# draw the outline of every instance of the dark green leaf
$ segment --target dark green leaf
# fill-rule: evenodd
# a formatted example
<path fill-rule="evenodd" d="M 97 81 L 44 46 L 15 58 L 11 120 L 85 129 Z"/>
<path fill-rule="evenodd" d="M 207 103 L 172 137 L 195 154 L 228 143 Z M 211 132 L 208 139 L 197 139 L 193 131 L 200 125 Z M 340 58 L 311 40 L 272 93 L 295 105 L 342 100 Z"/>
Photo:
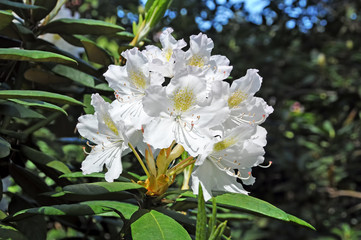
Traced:
<path fill-rule="evenodd" d="M 113 61 L 109 54 L 108 55 L 107 51 L 98 46 L 93 42 L 89 40 L 81 40 L 82 43 L 84 47 L 89 60 L 90 61 L 100 64 L 104 66 L 107 66 L 113 63 Z"/>
<path fill-rule="evenodd" d="M 63 77 L 56 75 L 53 73 L 49 71 L 43 70 L 45 69 L 35 68 L 30 68 L 26 70 L 24 74 L 24 78 L 27 80 L 45 85 L 54 84 L 65 84 L 71 82 L 68 78 Z"/>
<path fill-rule="evenodd" d="M 199 184 L 198 203 L 197 219 L 196 232 L 196 240 L 206 240 L 207 230 L 206 226 L 207 222 L 207 219 L 205 209 L 205 201 L 203 195 L 203 191 L 201 185 Z"/>
<path fill-rule="evenodd" d="M 32 15 L 32 17 L 35 22 L 40 20 L 46 17 L 52 10 L 56 5 L 57 4 L 57 0 L 35 0 L 34 3 L 34 5 L 40 6 L 44 8 L 40 9 L 37 9 L 33 10 Z"/>
<path fill-rule="evenodd" d="M 13 19 L 13 15 L 10 13 L 6 11 L 0 10 L 0 30 L 1 30 L 7 26 L 11 23 Z"/>
<path fill-rule="evenodd" d="M 0 8 L 5 9 L 18 9 L 16 8 L 25 9 L 44 9 L 44 8 L 39 6 L 26 4 L 17 2 L 4 0 L 0 0 Z"/>
<path fill-rule="evenodd" d="M 30 109 L 22 105 L 11 102 L 0 102 L 0 114 L 3 114 L 9 116 L 20 118 L 36 118 L 45 119 L 45 117 L 37 112 Z M 1 90 L 0 92 L 1 94 Z M 1 99 L 1 95 L 0 97 Z"/>
<path fill-rule="evenodd" d="M 45 26 L 40 31 L 50 33 L 67 34 L 91 34 L 98 35 L 109 34 L 113 34 L 124 30 L 125 29 L 117 25 L 102 21 L 98 20 L 88 19 L 58 19 L 60 20 L 53 21 Z"/>
<path fill-rule="evenodd" d="M 94 77 L 81 71 L 77 70 L 73 68 L 62 65 L 57 65 L 51 70 L 59 75 L 69 78 L 69 79 L 88 87 L 94 88 L 95 86 L 95 82 Z"/>
<path fill-rule="evenodd" d="M 34 50 L 16 49 L 12 49 L 0 48 L 0 59 L 10 60 L 21 61 L 47 62 L 51 62 L 69 64 L 76 64 L 78 63 L 74 60 L 68 57 L 66 57 L 62 55 L 50 52 L 44 51 Z"/>
<path fill-rule="evenodd" d="M 51 156 L 48 155 L 42 152 L 36 150 L 32 148 L 22 145 L 20 149 L 23 154 L 29 159 L 33 162 L 39 164 L 44 165 L 48 167 L 58 171 L 64 174 L 71 173 L 71 172 L 67 166 L 62 162 L 57 160 Z"/>
<path fill-rule="evenodd" d="M 131 230 L 132 236 L 134 240 L 152 239 L 163 240 L 169 239 L 176 240 L 182 240 L 191 239 L 186 230 L 177 222 L 173 219 L 165 215 L 154 210 L 148 211 L 144 209 L 144 214 L 131 224 Z"/>
<path fill-rule="evenodd" d="M 127 203 L 115 201 L 86 201 L 81 203 L 73 204 L 65 204 L 49 206 L 45 206 L 41 207 L 22 210 L 16 213 L 12 216 L 6 219 L 8 221 L 18 221 L 27 217 L 37 215 L 41 215 L 60 216 L 64 215 L 73 216 L 96 215 L 102 214 L 103 215 L 116 217 L 118 215 L 112 210 L 115 209 L 123 214 L 122 215 L 129 220 L 133 213 L 137 211 L 139 207 L 135 205 Z"/>
<path fill-rule="evenodd" d="M 60 178 L 66 177 L 67 178 L 81 178 L 85 177 L 98 178 L 103 178 L 104 180 L 105 174 L 103 173 L 93 173 L 85 175 L 81 172 L 70 172 L 72 173 L 67 173 L 60 176 Z"/>
<path fill-rule="evenodd" d="M 63 95 L 44 91 L 26 90 L 1 90 L 0 93 L 0 99 L 34 99 L 52 102 L 66 104 L 84 105 L 82 103 L 68 96 Z"/>
<path fill-rule="evenodd" d="M 0 139 L 0 158 L 3 158 L 9 155 L 10 153 L 10 149 L 11 145 L 4 139 L 1 136 Z M 2 194 L 0 197 L 0 201 L 2 196 Z"/>
<path fill-rule="evenodd" d="M 290 221 L 310 228 L 314 230 L 316 229 L 313 226 L 306 222 L 285 212 L 269 203 L 264 201 L 247 195 L 242 194 L 230 193 L 226 193 L 228 194 L 219 195 L 215 197 L 217 204 L 221 205 L 225 207 L 229 206 L 235 209 L 241 210 L 262 215 L 263 216 L 274 218 L 285 221 Z"/>
<path fill-rule="evenodd" d="M 4 239 L 19 240 L 27 240 L 27 239 L 23 234 L 13 227 L 1 224 L 0 225 L 0 239 Z"/>
<path fill-rule="evenodd" d="M 31 100 L 10 99 L 8 99 L 8 100 L 10 101 L 27 106 L 40 108 L 48 110 L 57 111 L 64 113 L 66 116 L 68 115 L 65 110 L 60 107 L 56 106 L 56 105 L 41 101 Z"/>

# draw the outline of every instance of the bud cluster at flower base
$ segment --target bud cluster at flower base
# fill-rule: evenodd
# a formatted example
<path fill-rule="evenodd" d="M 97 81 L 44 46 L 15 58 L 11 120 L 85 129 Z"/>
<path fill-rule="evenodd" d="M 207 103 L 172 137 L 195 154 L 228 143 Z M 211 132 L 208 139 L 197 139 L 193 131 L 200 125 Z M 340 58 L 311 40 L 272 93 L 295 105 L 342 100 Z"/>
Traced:
<path fill-rule="evenodd" d="M 91 150 L 82 165 L 83 174 L 102 171 L 104 164 L 107 169 L 106 181 L 112 181 L 120 176 L 122 169 L 121 157 L 132 150 L 147 176 L 147 180 L 138 182 L 148 190 L 146 195 L 155 196 L 162 195 L 175 180 L 176 175 L 184 172 L 185 176 L 182 188 L 186 189 L 190 180 L 193 193 L 198 194 L 199 183 L 202 187 L 204 198 L 208 201 L 212 196 L 212 192 L 222 191 L 248 194 L 241 184 L 253 184 L 255 179 L 251 174 L 252 167 L 258 166 L 264 162 L 264 147 L 266 143 L 266 130 L 260 126 L 274 110 L 261 98 L 253 96 L 261 87 L 262 79 L 256 69 L 249 69 L 244 77 L 234 80 L 231 85 L 225 81 L 230 75 L 232 68 L 226 56 L 212 55 L 213 41 L 202 33 L 190 37 L 189 50 L 184 50 L 187 44 L 184 40 L 176 40 L 171 34 L 173 30 L 167 27 L 160 35 L 161 48 L 151 45 L 142 50 L 135 48 L 123 52 L 122 57 L 127 60 L 124 66 L 111 65 L 104 75 L 109 85 L 115 92 L 115 100 L 111 103 L 107 103 L 97 94 L 92 95 L 92 104 L 95 109 L 94 115 L 85 115 L 80 117 L 77 127 L 81 135 L 90 141 Z M 141 152 L 145 161 L 139 155 L 135 148 Z"/>

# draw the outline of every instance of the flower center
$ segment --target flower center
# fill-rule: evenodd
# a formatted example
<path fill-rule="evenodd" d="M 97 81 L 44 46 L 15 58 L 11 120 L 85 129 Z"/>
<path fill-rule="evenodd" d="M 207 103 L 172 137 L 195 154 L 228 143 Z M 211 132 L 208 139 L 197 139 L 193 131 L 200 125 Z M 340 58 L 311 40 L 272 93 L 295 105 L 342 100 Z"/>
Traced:
<path fill-rule="evenodd" d="M 189 109 L 195 102 L 195 97 L 194 92 L 186 87 L 186 88 L 179 89 L 176 93 L 173 98 L 173 105 L 175 110 L 183 112 Z"/>
<path fill-rule="evenodd" d="M 129 74 L 129 76 L 131 80 L 135 87 L 139 89 L 139 88 L 144 89 L 146 88 L 146 83 L 145 76 L 139 71 L 130 71 Z"/>
<path fill-rule="evenodd" d="M 215 145 L 214 143 L 213 150 L 214 152 L 218 152 L 223 150 L 233 145 L 237 142 L 237 141 L 238 140 L 233 137 L 229 137 L 221 141 L 216 143 Z"/>
<path fill-rule="evenodd" d="M 168 48 L 165 52 L 165 57 L 168 62 L 169 62 L 173 52 L 171 48 Z"/>
<path fill-rule="evenodd" d="M 117 135 L 119 135 L 119 133 L 117 127 L 116 127 L 114 122 L 113 121 L 110 117 L 111 116 L 106 115 L 103 119 L 106 126 L 113 132 Z"/>
<path fill-rule="evenodd" d="M 197 55 L 193 55 L 188 62 L 188 65 L 193 66 L 199 67 L 202 68 L 204 66 L 205 62 L 204 58 L 201 56 Z"/>
<path fill-rule="evenodd" d="M 228 104 L 230 108 L 234 108 L 240 104 L 242 102 L 248 97 L 248 94 L 241 91 L 242 90 L 238 90 L 234 92 L 228 99 Z"/>

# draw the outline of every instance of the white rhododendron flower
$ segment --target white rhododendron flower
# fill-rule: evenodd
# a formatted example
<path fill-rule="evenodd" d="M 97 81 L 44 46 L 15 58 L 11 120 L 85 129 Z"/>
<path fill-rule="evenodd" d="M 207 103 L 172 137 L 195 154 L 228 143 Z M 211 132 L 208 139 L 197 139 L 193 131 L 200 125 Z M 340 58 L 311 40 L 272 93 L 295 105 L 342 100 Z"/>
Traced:
<path fill-rule="evenodd" d="M 108 170 L 105 176 L 106 181 L 111 182 L 115 179 L 118 178 L 122 171 L 122 166 L 121 159 L 122 153 L 128 146 L 128 139 L 125 133 L 126 131 L 123 120 L 115 120 L 114 114 L 112 112 L 113 107 L 109 103 L 105 102 L 99 94 L 93 94 L 91 104 L 94 106 L 95 112 L 94 116 L 89 114 L 79 117 L 79 123 L 77 124 L 77 128 L 80 134 L 96 145 L 92 146 L 92 150 L 83 162 L 81 168 L 84 174 L 88 174 L 96 172 L 101 172 L 103 169 L 104 164 Z"/>
<path fill-rule="evenodd" d="M 233 81 L 230 88 L 225 82 L 221 82 L 222 86 L 220 86 L 226 94 L 228 105 L 231 111 L 229 119 L 225 123 L 225 127 L 230 128 L 235 127 L 243 123 L 252 124 L 259 124 L 263 123 L 268 116 L 273 112 L 273 108 L 266 103 L 263 99 L 258 97 L 254 97 L 254 94 L 260 89 L 262 81 L 262 77 L 258 74 L 258 69 L 248 69 L 246 75 L 238 79 Z"/>
<path fill-rule="evenodd" d="M 217 55 L 211 55 L 211 52 L 214 46 L 212 39 L 208 38 L 206 34 L 199 33 L 198 35 L 194 35 L 190 37 L 190 48 L 185 52 L 180 50 L 176 52 L 176 74 L 183 74 L 183 72 L 187 71 L 191 73 L 205 74 L 207 81 L 207 89 L 209 90 L 213 81 L 226 79 L 229 75 L 233 67 L 229 66 L 230 62 L 225 56 Z"/>
<path fill-rule="evenodd" d="M 183 40 L 177 40 L 170 34 L 174 31 L 169 27 L 160 34 L 161 48 L 149 45 L 142 52 L 136 48 L 125 51 L 121 54 L 126 60 L 125 66 L 110 65 L 104 76 L 109 85 L 115 92 L 116 100 L 110 104 L 105 102 L 98 94 L 92 95 L 92 103 L 95 108 L 95 115 L 80 116 L 77 127 L 81 135 L 95 144 L 82 165 L 84 174 L 102 171 L 104 164 L 108 170 L 105 180 L 112 181 L 118 177 L 122 170 L 121 156 L 132 150 L 147 176 L 147 180 L 137 182 L 147 189 L 146 195 L 157 196 L 163 194 L 174 181 L 176 175 L 188 168 L 183 185 L 188 188 L 191 179 L 193 192 L 197 195 L 201 184 L 205 200 L 210 199 L 214 193 L 218 191 L 248 194 L 242 184 L 253 184 L 255 180 L 251 173 L 252 167 L 259 166 L 264 160 L 264 149 L 267 131 L 260 125 L 274 111 L 263 99 L 254 96 L 261 86 L 262 80 L 256 69 L 249 69 L 245 76 L 233 81 L 231 85 L 224 81 L 229 77 L 232 67 L 226 56 L 210 55 L 214 45 L 212 40 L 202 33 L 190 37 L 189 49 L 185 51 L 181 50 L 187 45 Z M 190 154 L 185 159 L 178 160 L 184 151 Z M 143 154 L 145 160 L 141 159 L 135 147 Z"/>
<path fill-rule="evenodd" d="M 206 83 L 204 79 L 191 75 L 186 75 L 173 79 L 167 87 L 153 86 L 146 91 L 146 96 L 143 101 L 144 109 L 149 116 L 154 117 L 145 127 L 144 138 L 146 142 L 157 148 L 167 148 L 174 140 L 183 146 L 186 151 L 192 156 L 196 156 L 201 153 L 210 139 L 210 128 L 222 123 L 228 117 L 229 111 L 227 104 L 223 99 L 214 99 L 211 104 L 207 104 L 206 93 Z"/>
<path fill-rule="evenodd" d="M 264 152 L 263 145 L 266 140 L 266 132 L 260 130 L 258 131 L 256 127 L 246 125 L 242 125 L 232 129 L 228 129 L 224 132 L 224 136 L 219 136 L 214 138 L 212 143 L 207 148 L 206 153 L 201 155 L 196 162 L 196 168 L 192 175 L 192 188 L 194 193 L 198 194 L 199 183 L 202 185 L 204 197 L 206 201 L 212 197 L 212 191 L 223 191 L 241 193 L 247 194 L 240 183 L 237 182 L 237 178 L 241 180 L 245 184 L 254 184 L 254 177 L 251 176 L 251 167 L 256 166 L 263 162 L 264 158 Z"/>
<path fill-rule="evenodd" d="M 148 59 L 136 48 L 122 52 L 122 56 L 128 61 L 125 66 L 110 65 L 108 69 L 104 74 L 105 79 L 108 81 L 110 87 L 115 90 L 116 97 L 119 102 L 117 107 L 120 115 L 128 124 L 134 124 L 135 129 L 141 129 L 142 125 L 151 120 L 151 119 L 143 110 L 142 100 L 145 95 L 145 90 L 152 85 L 158 86 L 164 81 L 164 77 L 157 73 L 150 72 Z"/>
<path fill-rule="evenodd" d="M 183 48 L 187 45 L 183 39 L 177 41 L 171 34 L 174 30 L 171 28 L 166 28 L 161 34 L 159 38 L 161 44 L 163 49 L 159 49 L 158 47 L 151 45 L 146 46 L 146 50 L 145 53 L 148 58 L 150 62 L 150 67 L 152 71 L 160 73 L 165 77 L 169 77 L 170 78 L 174 76 L 175 59 L 174 52 L 175 50 L 179 50 Z"/>

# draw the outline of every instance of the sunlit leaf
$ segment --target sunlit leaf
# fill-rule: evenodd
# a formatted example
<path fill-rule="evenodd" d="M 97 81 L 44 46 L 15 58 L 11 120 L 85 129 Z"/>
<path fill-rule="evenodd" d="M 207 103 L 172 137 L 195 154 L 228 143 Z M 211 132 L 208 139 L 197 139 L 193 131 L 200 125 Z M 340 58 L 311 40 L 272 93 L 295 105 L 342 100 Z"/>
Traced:
<path fill-rule="evenodd" d="M 93 34 L 98 35 L 109 34 L 113 34 L 124 30 L 124 28 L 120 26 L 106 22 L 98 20 L 88 19 L 64 19 L 66 18 L 53 21 L 42 28 L 41 29 L 42 32 L 52 33 L 65 34 Z"/>
<path fill-rule="evenodd" d="M 64 113 L 66 115 L 68 115 L 65 110 L 60 107 L 53 104 L 48 103 L 46 102 L 33 100 L 29 100 L 11 99 L 7 99 L 10 101 L 26 106 L 35 107 L 44 109 L 48 110 L 57 111 Z"/>
<path fill-rule="evenodd" d="M 8 60 L 21 61 L 47 62 L 51 62 L 69 64 L 75 64 L 78 63 L 74 60 L 68 57 L 58 54 L 50 52 L 44 51 L 34 50 L 16 49 L 0 48 L 0 59 Z"/>
<path fill-rule="evenodd" d="M 52 102 L 66 104 L 84 105 L 82 103 L 68 96 L 62 95 L 60 94 L 43 91 L 31 90 L 1 90 L 0 93 L 0 99 L 33 99 Z"/>
<path fill-rule="evenodd" d="M 0 239 L 4 239 L 19 240 L 27 240 L 27 238 L 20 232 L 15 228 L 14 227 L 2 224 L 0 224 Z"/>
<path fill-rule="evenodd" d="M 163 240 L 169 239 L 176 240 L 184 240 L 191 239 L 189 235 L 185 229 L 177 222 L 173 219 L 157 211 L 153 210 L 149 211 L 148 210 L 144 210 L 137 214 L 142 215 L 135 221 L 131 225 L 131 230 L 132 236 L 134 240 L 152 239 Z"/>
<path fill-rule="evenodd" d="M 228 194 L 219 195 L 215 197 L 217 204 L 226 207 L 231 207 L 235 209 L 249 212 L 254 213 L 273 218 L 289 222 L 293 222 L 307 227 L 316 230 L 313 226 L 303 220 L 300 219 L 289 214 L 267 202 L 247 195 L 242 194 L 230 193 L 226 193 Z"/>

